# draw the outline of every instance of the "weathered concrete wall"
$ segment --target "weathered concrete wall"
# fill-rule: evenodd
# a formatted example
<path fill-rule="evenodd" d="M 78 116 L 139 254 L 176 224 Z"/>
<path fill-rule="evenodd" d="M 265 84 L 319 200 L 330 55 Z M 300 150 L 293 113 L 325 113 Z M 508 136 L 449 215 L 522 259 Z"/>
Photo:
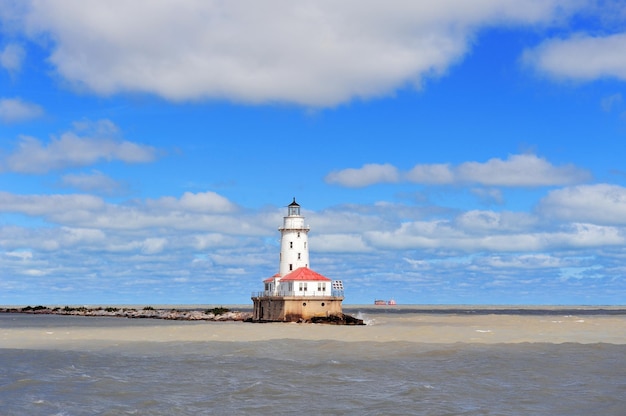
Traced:
<path fill-rule="evenodd" d="M 314 317 L 325 317 L 333 315 L 338 316 L 342 314 L 342 303 L 343 297 L 322 296 L 306 297 L 272 297 L 252 297 L 254 305 L 253 320 L 258 321 L 290 321 L 294 322 L 302 319 L 308 320 Z"/>
<path fill-rule="evenodd" d="M 282 298 L 278 297 L 256 297 L 252 299 L 254 304 L 253 315 L 253 320 L 258 321 L 284 321 L 284 302 Z"/>

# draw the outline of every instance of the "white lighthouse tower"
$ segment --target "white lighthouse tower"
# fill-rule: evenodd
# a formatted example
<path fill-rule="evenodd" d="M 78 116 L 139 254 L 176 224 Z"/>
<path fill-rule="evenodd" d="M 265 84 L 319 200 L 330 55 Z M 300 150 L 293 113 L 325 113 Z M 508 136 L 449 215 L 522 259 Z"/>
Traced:
<path fill-rule="evenodd" d="M 308 238 L 309 227 L 304 225 L 304 218 L 300 213 L 300 206 L 294 198 L 292 203 L 288 205 L 288 215 L 283 218 L 283 226 L 279 228 L 281 235 L 281 243 L 279 269 L 279 275 L 282 277 L 295 270 L 301 267 L 309 268 L 309 261 Z"/>
<path fill-rule="evenodd" d="M 343 283 L 339 280 L 332 280 L 310 269 L 308 238 L 309 227 L 305 223 L 300 211 L 300 206 L 295 199 L 287 206 L 287 216 L 283 217 L 283 225 L 278 229 L 281 233 L 281 244 L 279 264 L 279 272 L 271 277 L 264 280 L 264 291 L 252 293 L 252 299 L 254 304 L 253 321 L 294 321 L 307 320 L 318 317 L 342 317 Z"/>

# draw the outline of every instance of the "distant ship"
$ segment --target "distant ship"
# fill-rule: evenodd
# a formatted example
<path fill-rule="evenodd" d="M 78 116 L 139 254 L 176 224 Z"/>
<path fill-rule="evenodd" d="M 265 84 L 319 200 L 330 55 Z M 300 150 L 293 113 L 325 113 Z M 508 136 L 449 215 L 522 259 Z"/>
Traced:
<path fill-rule="evenodd" d="M 396 305 L 396 301 L 394 299 L 390 299 L 389 301 L 377 299 L 374 302 L 375 305 Z"/>

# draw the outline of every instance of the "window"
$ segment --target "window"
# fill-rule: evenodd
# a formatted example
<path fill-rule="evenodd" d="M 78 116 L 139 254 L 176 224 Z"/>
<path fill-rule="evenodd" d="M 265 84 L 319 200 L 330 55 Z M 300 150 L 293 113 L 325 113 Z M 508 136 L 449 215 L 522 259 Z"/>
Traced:
<path fill-rule="evenodd" d="M 297 237 L 300 238 L 300 232 L 297 232 Z"/>
<path fill-rule="evenodd" d="M 290 242 L 290 248 L 293 248 L 293 242 Z"/>
<path fill-rule="evenodd" d="M 325 289 L 326 285 L 323 283 L 322 282 L 318 282 L 318 291 L 322 292 L 326 290 Z"/>
<path fill-rule="evenodd" d="M 307 283 L 301 282 L 299 284 L 299 291 L 303 291 L 306 292 L 307 290 Z"/>
<path fill-rule="evenodd" d="M 304 247 L 306 250 L 307 244 L 307 242 L 304 242 Z"/>
<path fill-rule="evenodd" d="M 291 264 L 289 264 L 289 270 L 292 271 L 293 269 L 293 265 Z"/>
<path fill-rule="evenodd" d="M 301 253 L 298 253 L 297 258 L 299 260 L 301 260 Z"/>

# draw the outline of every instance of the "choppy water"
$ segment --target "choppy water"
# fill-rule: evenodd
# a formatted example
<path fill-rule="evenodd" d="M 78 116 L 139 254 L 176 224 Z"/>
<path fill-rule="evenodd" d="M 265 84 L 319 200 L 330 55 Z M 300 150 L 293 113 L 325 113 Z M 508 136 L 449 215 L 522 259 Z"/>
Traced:
<path fill-rule="evenodd" d="M 405 342 L 346 342 L 331 340 L 280 339 L 269 341 L 239 342 L 138 342 L 87 350 L 31 349 L 0 349 L 0 415 L 205 415 L 300 414 L 319 415 L 585 415 L 626 415 L 626 345 L 600 344 L 425 344 Z M 8 325 L 54 325 L 67 317 L 13 319 Z M 81 325 L 120 325 L 118 319 L 78 320 Z"/>

